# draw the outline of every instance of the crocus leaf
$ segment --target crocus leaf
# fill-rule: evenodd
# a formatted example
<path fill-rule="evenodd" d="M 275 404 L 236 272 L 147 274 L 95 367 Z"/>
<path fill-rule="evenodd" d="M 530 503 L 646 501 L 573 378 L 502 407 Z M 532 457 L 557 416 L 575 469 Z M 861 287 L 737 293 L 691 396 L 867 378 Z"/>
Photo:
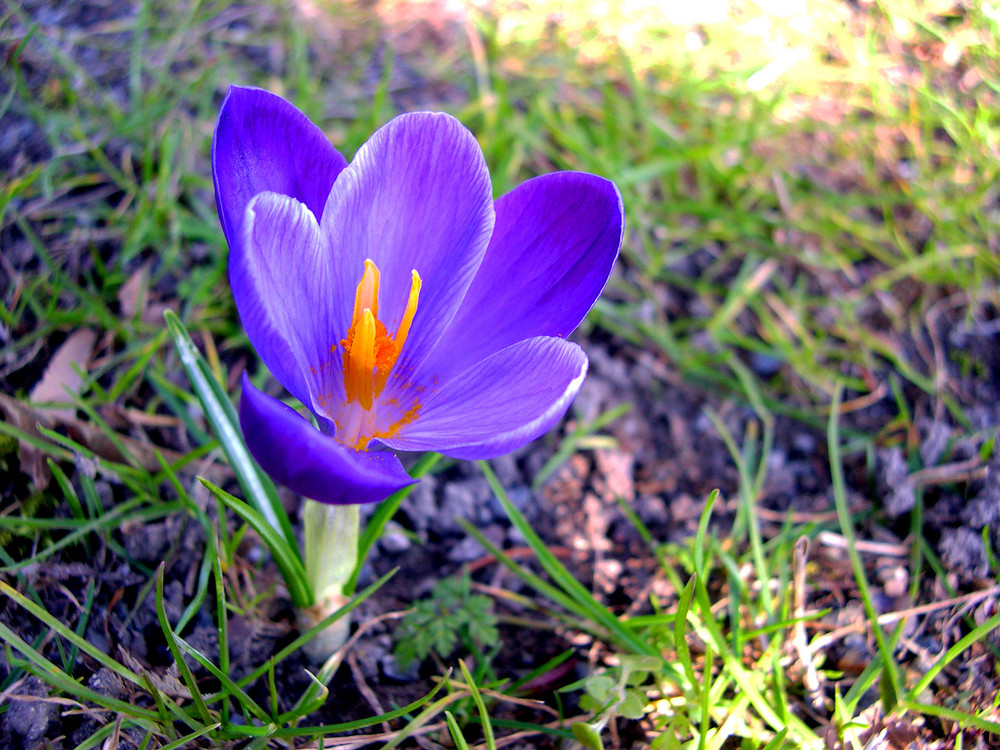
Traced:
<path fill-rule="evenodd" d="M 273 529 L 284 538 L 287 547 L 301 560 L 297 542 L 288 517 L 277 495 L 273 482 L 257 468 L 245 444 L 234 408 L 208 367 L 182 323 L 172 311 L 166 311 L 164 316 L 184 368 L 205 414 L 224 451 L 248 502 L 266 522 Z"/>
<path fill-rule="evenodd" d="M 277 531 L 252 507 L 203 478 L 199 478 L 201 482 L 217 499 L 236 513 L 257 532 L 268 546 L 287 586 L 294 605 L 300 608 L 312 605 L 315 597 L 310 589 L 303 565 L 296 546 L 289 545 Z"/>

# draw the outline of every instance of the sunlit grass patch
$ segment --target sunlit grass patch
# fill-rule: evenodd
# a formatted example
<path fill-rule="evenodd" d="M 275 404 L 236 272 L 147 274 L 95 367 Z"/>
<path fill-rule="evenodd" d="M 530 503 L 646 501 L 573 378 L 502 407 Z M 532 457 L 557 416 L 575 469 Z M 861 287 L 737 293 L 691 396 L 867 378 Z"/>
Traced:
<path fill-rule="evenodd" d="M 634 340 L 657 342 L 675 365 L 709 384 L 739 391 L 746 387 L 734 354 L 776 410 L 801 408 L 819 422 L 840 377 L 860 394 L 884 387 L 889 369 L 934 397 L 942 397 L 961 421 L 954 385 L 942 393 L 939 366 L 914 350 L 910 336 L 933 327 L 947 309 L 948 319 L 976 318 L 995 293 L 997 236 L 994 230 L 997 164 L 995 100 L 996 62 L 984 46 L 971 43 L 957 51 L 950 39 L 988 39 L 994 26 L 987 16 L 957 10 L 943 18 L 920 16 L 914 8 L 868 9 L 850 16 L 846 25 L 835 24 L 823 14 L 847 10 L 801 5 L 786 15 L 761 16 L 762 29 L 798 28 L 796 19 L 807 19 L 814 33 L 798 39 L 809 55 L 768 86 L 755 85 L 763 61 L 747 55 L 738 23 L 718 23 L 730 36 L 696 28 L 709 38 L 695 51 L 651 55 L 596 19 L 566 13 L 565 37 L 559 24 L 540 37 L 534 62 L 553 73 L 548 89 L 534 92 L 524 57 L 497 56 L 496 68 L 526 75 L 522 88 L 505 83 L 505 94 L 524 105 L 501 113 L 505 128 L 516 127 L 544 155 L 537 168 L 547 164 L 600 171 L 623 184 L 633 231 L 620 288 L 625 306 L 602 304 L 598 320 Z M 603 55 L 555 76 L 552 48 L 568 53 L 582 32 L 582 25 L 603 41 Z M 642 25 L 645 36 L 681 37 L 685 27 L 647 8 L 661 23 Z M 531 33 L 502 18 L 495 33 L 530 51 Z M 909 18 L 909 38 L 899 38 L 893 28 Z M 887 328 L 906 331 L 904 339 L 883 335 Z M 783 36 L 768 36 L 778 46 Z"/>

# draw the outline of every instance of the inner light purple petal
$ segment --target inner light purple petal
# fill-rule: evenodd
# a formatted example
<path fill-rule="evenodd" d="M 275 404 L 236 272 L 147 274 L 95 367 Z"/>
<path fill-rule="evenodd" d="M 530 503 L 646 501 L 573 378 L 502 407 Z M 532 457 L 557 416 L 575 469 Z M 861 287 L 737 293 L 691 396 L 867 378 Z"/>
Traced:
<path fill-rule="evenodd" d="M 378 315 L 389 331 L 395 331 L 403 314 L 411 283 L 411 271 L 416 269 L 424 281 L 414 322 L 397 368 L 400 372 L 410 369 L 425 356 L 457 309 L 482 260 L 493 228 L 494 217 L 489 176 L 482 153 L 473 135 L 453 117 L 439 113 L 417 113 L 397 117 L 373 135 L 333 186 L 320 226 L 338 279 L 353 290 L 362 276 L 365 259 L 372 259 L 382 273 Z"/>
<path fill-rule="evenodd" d="M 328 263 L 316 220 L 308 208 L 291 197 L 263 192 L 248 205 L 244 242 L 234 248 L 230 258 L 230 277 L 235 301 L 248 337 L 270 371 L 299 401 L 318 412 L 325 402 L 342 396 L 331 389 L 340 382 L 335 378 L 326 379 L 337 366 L 330 346 L 337 340 L 329 322 L 339 301 L 335 291 L 341 291 Z"/>

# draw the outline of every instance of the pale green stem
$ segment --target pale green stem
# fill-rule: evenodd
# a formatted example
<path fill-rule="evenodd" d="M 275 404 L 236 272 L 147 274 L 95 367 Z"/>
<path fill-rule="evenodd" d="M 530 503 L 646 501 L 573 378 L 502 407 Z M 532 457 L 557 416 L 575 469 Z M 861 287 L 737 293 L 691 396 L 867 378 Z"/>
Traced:
<path fill-rule="evenodd" d="M 306 629 L 313 627 L 348 601 L 342 591 L 357 564 L 360 523 L 359 505 L 329 505 L 306 499 L 303 511 L 305 573 L 314 596 L 314 605 L 299 611 L 300 626 Z M 306 652 L 317 662 L 324 662 L 346 642 L 350 628 L 350 616 L 346 614 L 318 633 L 305 647 Z"/>

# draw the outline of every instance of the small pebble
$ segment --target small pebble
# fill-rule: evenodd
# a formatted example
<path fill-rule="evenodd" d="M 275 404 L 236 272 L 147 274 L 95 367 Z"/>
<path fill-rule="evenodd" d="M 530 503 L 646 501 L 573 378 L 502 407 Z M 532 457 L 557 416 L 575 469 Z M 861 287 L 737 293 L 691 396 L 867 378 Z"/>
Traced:
<path fill-rule="evenodd" d="M 386 653 L 381 659 L 380 664 L 383 675 L 388 679 L 400 683 L 411 683 L 419 679 L 419 664 L 416 660 L 409 665 L 407 669 L 401 669 L 395 656 L 391 653 Z"/>
<path fill-rule="evenodd" d="M 380 546 L 383 551 L 389 554 L 398 554 L 406 551 L 412 547 L 412 542 L 408 536 L 398 524 L 390 522 L 383 533 L 379 541 Z"/>
<path fill-rule="evenodd" d="M 7 706 L 7 710 L 3 717 L 3 726 L 6 731 L 23 738 L 24 743 L 34 742 L 45 737 L 50 724 L 59 714 L 59 705 L 41 700 L 22 700 L 12 697 Z M 44 699 L 48 694 L 46 686 L 38 677 L 29 676 L 16 692 L 20 695 Z"/>

